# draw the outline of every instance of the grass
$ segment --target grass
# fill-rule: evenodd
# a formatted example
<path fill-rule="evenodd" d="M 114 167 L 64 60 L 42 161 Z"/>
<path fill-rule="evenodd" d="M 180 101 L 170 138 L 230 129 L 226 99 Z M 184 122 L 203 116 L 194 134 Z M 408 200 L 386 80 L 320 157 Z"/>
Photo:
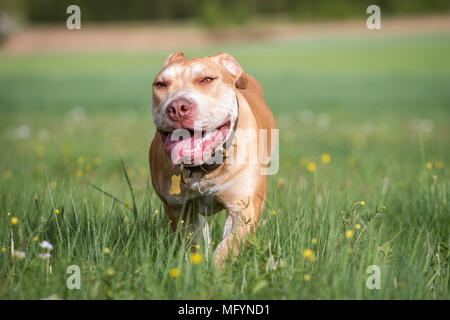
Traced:
<path fill-rule="evenodd" d="M 449 144 L 450 65 L 446 63 L 450 52 L 450 35 L 446 33 L 409 36 L 376 37 L 368 39 L 340 39 L 318 38 L 295 43 L 253 44 L 186 52 L 190 56 L 210 54 L 223 50 L 235 55 L 247 71 L 259 80 L 280 129 L 280 172 L 269 178 L 267 206 L 261 216 L 259 229 L 244 252 L 221 271 L 213 268 L 209 258 L 196 265 L 190 262 L 190 243 L 177 242 L 149 181 L 148 148 L 154 129 L 150 114 L 151 82 L 167 54 L 92 54 L 0 56 L 0 116 L 2 155 L 0 159 L 0 249 L 0 299 L 39 299 L 53 295 L 69 299 L 449 299 L 449 185 L 448 174 Z M 81 290 L 69 290 L 66 285 L 69 265 L 79 265 L 81 272 Z M 378 265 L 381 271 L 381 290 L 369 290 L 366 286 L 369 265 Z M 220 241 L 224 220 L 223 213 L 209 219 L 214 246 Z M 45 239 L 54 245 L 49 263 L 53 273 L 38 255 L 45 251 L 38 246 Z M 136 199 L 136 216 L 132 211 L 133 203 L 119 157 L 124 160 Z M 92 187 L 90 182 L 129 203 L 129 207 L 116 202 Z M 26 252 L 25 259 L 11 257 L 11 238 L 16 251 Z M 178 268 L 179 277 L 170 277 L 169 270 Z M 331 162 L 323 163 L 320 156 L 330 154 Z M 307 171 L 308 162 L 316 165 L 316 171 Z M 306 249 L 313 251 L 309 258 L 303 257 Z M 352 238 L 345 237 L 348 230 L 355 232 Z M 10 224 L 12 216 L 18 219 L 17 225 Z"/>

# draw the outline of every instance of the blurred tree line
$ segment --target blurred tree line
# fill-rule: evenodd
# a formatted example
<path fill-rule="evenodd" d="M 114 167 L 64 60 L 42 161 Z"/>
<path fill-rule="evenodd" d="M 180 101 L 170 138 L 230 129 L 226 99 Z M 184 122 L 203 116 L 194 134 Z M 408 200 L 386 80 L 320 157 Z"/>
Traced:
<path fill-rule="evenodd" d="M 433 13 L 444 13 L 450 11 L 450 0 L 444 0 L 295 0 L 0 0 L 0 12 L 4 12 L 24 22 L 39 23 L 45 22 L 56 23 L 63 21 L 67 18 L 66 9 L 70 4 L 76 4 L 81 7 L 82 21 L 100 22 L 123 21 L 148 21 L 178 19 L 188 19 L 195 20 L 208 27 L 220 26 L 234 24 L 241 24 L 256 16 L 270 19 L 271 17 L 278 16 L 288 19 L 297 20 L 313 20 L 336 19 L 365 15 L 366 9 L 370 4 L 376 4 L 380 6 L 383 15 L 403 15 Z"/>

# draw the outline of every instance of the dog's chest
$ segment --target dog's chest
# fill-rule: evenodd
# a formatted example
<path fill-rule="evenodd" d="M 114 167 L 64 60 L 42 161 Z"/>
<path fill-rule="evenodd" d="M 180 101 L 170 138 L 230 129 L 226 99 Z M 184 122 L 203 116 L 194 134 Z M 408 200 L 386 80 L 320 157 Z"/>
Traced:
<path fill-rule="evenodd" d="M 198 173 L 193 173 L 188 184 L 184 184 L 181 180 L 180 184 L 179 193 L 167 193 L 166 201 L 172 206 L 180 207 L 184 206 L 188 202 L 192 202 L 196 210 L 200 213 L 213 213 L 221 209 L 222 207 L 216 196 L 217 193 L 225 188 L 225 185 L 221 184 L 215 179 L 209 179 Z"/>

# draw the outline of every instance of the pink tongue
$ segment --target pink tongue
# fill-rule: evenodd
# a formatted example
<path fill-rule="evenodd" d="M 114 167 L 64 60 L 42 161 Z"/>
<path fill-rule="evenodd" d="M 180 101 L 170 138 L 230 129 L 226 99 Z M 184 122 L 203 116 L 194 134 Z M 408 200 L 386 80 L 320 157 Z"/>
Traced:
<path fill-rule="evenodd" d="M 167 138 L 164 144 L 166 152 L 170 152 L 169 156 L 171 156 L 172 164 L 174 166 L 179 163 L 179 162 L 183 157 L 184 159 L 183 163 L 187 163 L 191 164 L 196 163 L 203 163 L 203 156 L 204 152 L 207 148 L 211 149 L 217 136 L 221 131 L 215 131 L 199 138 L 192 136 L 188 139 L 183 140 L 179 141 L 171 141 L 171 133 Z"/>

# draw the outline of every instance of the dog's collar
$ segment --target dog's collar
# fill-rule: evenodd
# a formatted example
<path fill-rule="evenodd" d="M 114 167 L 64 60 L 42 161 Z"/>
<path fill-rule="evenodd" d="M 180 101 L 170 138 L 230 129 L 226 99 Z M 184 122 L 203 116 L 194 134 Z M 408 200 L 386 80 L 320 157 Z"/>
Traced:
<path fill-rule="evenodd" d="M 209 164 L 205 163 L 198 165 L 190 165 L 186 166 L 183 164 L 180 165 L 181 178 L 184 184 L 189 184 L 190 180 L 190 177 L 193 172 L 201 172 L 208 173 L 220 167 L 224 163 L 217 163 L 216 162 Z M 235 132 L 237 128 L 239 116 L 239 99 L 236 93 L 237 109 L 237 116 L 235 121 L 231 132 L 229 137 L 210 154 L 212 159 L 217 152 L 222 152 L 224 160 L 227 156 L 227 152 L 231 145 L 234 138 Z"/>

